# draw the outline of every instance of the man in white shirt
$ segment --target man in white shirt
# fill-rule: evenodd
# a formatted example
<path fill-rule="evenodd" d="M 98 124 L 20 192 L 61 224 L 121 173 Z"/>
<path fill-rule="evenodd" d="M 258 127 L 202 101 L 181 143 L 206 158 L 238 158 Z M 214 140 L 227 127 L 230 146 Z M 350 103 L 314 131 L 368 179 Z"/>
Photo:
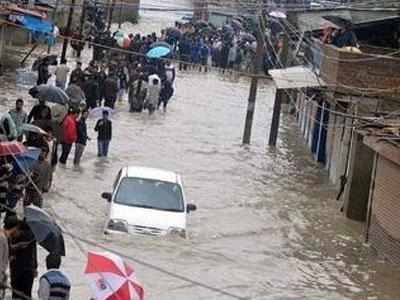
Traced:
<path fill-rule="evenodd" d="M 55 76 L 56 74 L 56 86 L 64 90 L 65 90 L 68 77 L 68 74 L 70 70 L 66 63 L 61 63 L 63 64 L 58 65 L 56 69 Z"/>
<path fill-rule="evenodd" d="M 39 282 L 39 287 L 38 294 L 39 300 L 69 300 L 70 296 L 71 283 L 68 278 L 63 272 L 59 270 L 61 263 L 61 257 L 56 254 L 49 254 L 46 258 L 46 265 L 48 271 L 41 276 Z"/>
<path fill-rule="evenodd" d="M 148 81 L 146 99 L 146 106 L 149 111 L 149 114 L 152 114 L 155 110 L 157 108 L 159 101 L 161 89 L 161 81 L 158 75 L 157 74 L 153 74 L 148 77 Z"/>

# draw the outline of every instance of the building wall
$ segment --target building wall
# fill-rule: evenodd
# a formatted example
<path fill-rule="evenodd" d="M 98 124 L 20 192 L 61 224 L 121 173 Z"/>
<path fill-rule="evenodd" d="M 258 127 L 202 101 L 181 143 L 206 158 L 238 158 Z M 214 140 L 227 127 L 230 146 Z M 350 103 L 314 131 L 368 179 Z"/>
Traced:
<path fill-rule="evenodd" d="M 121 21 L 122 23 L 125 22 L 137 23 L 138 22 L 139 14 L 139 10 L 140 0 L 126 0 L 128 1 L 122 1 L 122 4 L 123 5 L 115 5 L 114 11 L 113 14 L 113 22 L 117 23 Z M 127 5 L 123 6 L 125 2 L 129 5 Z M 121 2 L 121 1 L 117 1 L 117 2 Z"/>
<path fill-rule="evenodd" d="M 347 182 L 344 194 L 344 210 L 346 217 L 353 220 L 360 221 L 364 221 L 366 220 L 368 204 L 374 157 L 374 151 L 368 147 L 363 142 L 363 135 L 356 133 L 353 136 L 348 176 L 347 177 Z"/>
<path fill-rule="evenodd" d="M 370 199 L 370 225 L 368 229 L 368 238 L 371 245 L 377 252 L 379 256 L 381 256 L 396 264 L 400 264 L 400 176 L 400 166 L 378 154 L 376 164 L 375 177 L 373 182 L 372 195 Z"/>

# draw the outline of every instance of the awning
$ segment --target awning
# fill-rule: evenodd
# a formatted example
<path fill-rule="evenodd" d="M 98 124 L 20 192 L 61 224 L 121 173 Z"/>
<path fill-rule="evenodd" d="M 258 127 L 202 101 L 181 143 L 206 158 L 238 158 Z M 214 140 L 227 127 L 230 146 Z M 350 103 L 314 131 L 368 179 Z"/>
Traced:
<path fill-rule="evenodd" d="M 25 15 L 18 19 L 19 22 L 26 28 L 33 32 L 36 32 L 44 34 L 52 34 L 53 30 L 53 23 L 47 20 L 45 20 L 31 16 L 27 15 Z"/>
<path fill-rule="evenodd" d="M 312 70 L 303 66 L 294 66 L 296 67 L 291 67 L 283 69 L 277 69 L 269 70 L 269 73 L 273 79 L 278 89 L 290 89 L 297 88 L 316 87 L 325 86 L 325 84 L 319 76 L 315 74 Z"/>
<path fill-rule="evenodd" d="M 53 33 L 54 29 L 54 25 L 51 21 L 35 17 L 28 15 L 24 15 L 22 16 L 18 16 L 15 20 L 27 29 L 32 32 L 33 39 L 39 42 L 44 42 L 52 44 L 54 43 L 55 38 Z"/>

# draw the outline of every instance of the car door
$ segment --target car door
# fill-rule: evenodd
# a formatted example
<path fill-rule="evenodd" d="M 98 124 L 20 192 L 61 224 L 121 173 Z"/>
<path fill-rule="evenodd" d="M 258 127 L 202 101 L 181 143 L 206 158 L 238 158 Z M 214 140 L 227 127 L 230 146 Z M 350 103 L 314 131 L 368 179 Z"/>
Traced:
<path fill-rule="evenodd" d="M 109 202 L 108 203 L 107 216 L 106 220 L 105 229 L 105 231 L 107 227 L 110 220 L 112 207 L 114 198 L 117 190 L 117 188 L 121 179 L 122 172 L 122 168 L 118 173 L 115 180 L 113 184 L 112 196 L 112 200 Z"/>

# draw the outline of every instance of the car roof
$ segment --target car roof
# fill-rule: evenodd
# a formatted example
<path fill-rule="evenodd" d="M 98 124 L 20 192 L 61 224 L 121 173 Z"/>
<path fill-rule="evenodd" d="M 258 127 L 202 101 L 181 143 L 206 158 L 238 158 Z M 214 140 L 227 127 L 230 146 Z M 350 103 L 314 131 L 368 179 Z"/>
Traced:
<path fill-rule="evenodd" d="M 173 171 L 169 171 L 161 169 L 145 167 L 135 166 L 127 166 L 122 169 L 123 178 L 124 177 L 133 177 L 137 178 L 150 179 L 180 184 L 181 180 L 179 175 Z"/>

